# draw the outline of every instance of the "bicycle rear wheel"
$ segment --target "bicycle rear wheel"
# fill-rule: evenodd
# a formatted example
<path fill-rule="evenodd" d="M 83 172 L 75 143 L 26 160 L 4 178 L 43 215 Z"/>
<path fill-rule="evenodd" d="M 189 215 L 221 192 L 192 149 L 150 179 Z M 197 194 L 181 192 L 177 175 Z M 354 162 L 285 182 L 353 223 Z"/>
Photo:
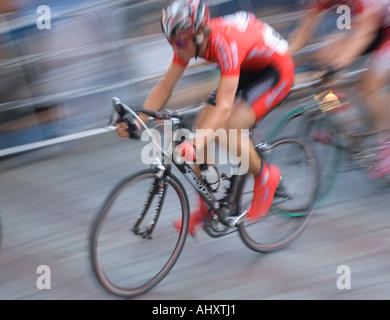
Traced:
<path fill-rule="evenodd" d="M 271 143 L 271 154 L 267 158 L 267 162 L 278 165 L 281 170 L 281 179 L 275 195 L 272 207 L 265 217 L 255 222 L 249 222 L 245 219 L 239 226 L 239 234 L 244 243 L 251 249 L 258 252 L 271 252 L 284 248 L 297 238 L 301 234 L 308 223 L 316 204 L 319 182 L 319 177 L 318 164 L 313 151 L 309 144 L 294 138 L 281 138 Z M 254 177 L 248 174 L 242 181 L 240 187 L 239 212 L 249 209 L 253 198 Z"/>
<path fill-rule="evenodd" d="M 324 113 L 319 109 L 307 109 L 300 107 L 284 115 L 275 126 L 268 139 L 273 139 L 278 136 L 280 136 L 285 132 L 293 132 L 293 136 L 299 139 L 308 139 L 311 143 L 318 160 L 320 175 L 320 181 L 318 205 L 322 204 L 326 201 L 337 181 L 337 178 L 344 159 L 344 151 L 341 146 L 335 126 L 326 112 Z"/>
<path fill-rule="evenodd" d="M 96 218 L 90 232 L 90 255 L 93 272 L 101 285 L 109 292 L 118 296 L 131 297 L 147 292 L 160 282 L 171 270 L 178 258 L 184 245 L 188 230 L 189 212 L 189 202 L 183 186 L 174 175 L 168 174 L 164 181 L 164 187 L 160 189 L 152 186 L 156 181 L 156 170 L 148 169 L 124 179 L 117 185 L 107 198 Z M 147 230 L 156 215 L 157 209 L 161 210 L 150 238 L 142 236 L 142 231 Z M 148 209 L 140 227 L 138 234 L 133 230 L 144 209 Z M 175 231 L 172 223 L 177 219 L 182 219 L 182 228 L 180 234 Z M 159 189 L 165 192 L 159 194 Z M 161 202 L 159 196 L 163 197 Z M 154 195 L 153 200 L 150 195 Z"/>

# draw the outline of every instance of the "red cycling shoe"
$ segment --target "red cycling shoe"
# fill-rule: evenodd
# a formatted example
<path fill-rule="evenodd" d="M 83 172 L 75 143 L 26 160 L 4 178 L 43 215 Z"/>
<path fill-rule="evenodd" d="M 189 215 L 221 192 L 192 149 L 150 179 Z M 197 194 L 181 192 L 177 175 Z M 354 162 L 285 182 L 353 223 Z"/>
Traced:
<path fill-rule="evenodd" d="M 272 204 L 275 192 L 279 183 L 281 174 L 279 166 L 273 165 L 267 166 L 264 162 L 264 166 L 261 172 L 255 177 L 254 194 L 250 210 L 248 212 L 247 217 L 249 221 L 257 220 L 265 216 L 268 212 Z"/>
<path fill-rule="evenodd" d="M 205 200 L 199 196 L 199 208 L 190 214 L 189 226 L 188 231 L 192 236 L 196 236 L 195 235 L 199 228 L 204 222 L 206 218 L 207 214 L 209 210 L 209 206 Z M 179 232 L 180 232 L 182 224 L 182 219 L 177 219 L 174 223 L 174 227 L 178 233 Z"/>

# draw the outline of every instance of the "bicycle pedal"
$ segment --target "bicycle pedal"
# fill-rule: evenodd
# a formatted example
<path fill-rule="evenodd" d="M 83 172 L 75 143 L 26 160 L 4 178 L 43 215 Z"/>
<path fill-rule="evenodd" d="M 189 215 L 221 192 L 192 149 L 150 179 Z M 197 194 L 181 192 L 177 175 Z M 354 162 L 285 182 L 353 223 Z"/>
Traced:
<path fill-rule="evenodd" d="M 235 228 L 238 227 L 239 224 L 242 223 L 242 222 L 247 215 L 248 211 L 249 210 L 245 210 L 243 213 L 238 216 L 228 217 L 225 220 L 226 224 L 231 228 Z"/>

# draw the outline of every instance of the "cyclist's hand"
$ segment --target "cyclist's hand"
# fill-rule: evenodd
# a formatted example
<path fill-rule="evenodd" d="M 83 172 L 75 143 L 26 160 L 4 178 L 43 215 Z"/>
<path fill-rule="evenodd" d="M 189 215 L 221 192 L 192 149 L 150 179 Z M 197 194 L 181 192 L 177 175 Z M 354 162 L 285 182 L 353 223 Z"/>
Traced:
<path fill-rule="evenodd" d="M 325 65 L 327 66 L 315 64 L 310 64 L 308 68 L 311 74 L 311 77 L 310 75 L 312 81 L 316 81 L 320 80 L 322 84 L 326 84 L 330 82 L 335 79 L 337 74 L 338 70 L 336 69 L 331 65 Z"/>
<path fill-rule="evenodd" d="M 129 128 L 126 122 L 122 121 L 123 122 L 116 122 L 114 125 L 116 128 L 117 133 L 121 138 L 126 139 L 130 138 L 130 134 L 128 130 Z"/>
<path fill-rule="evenodd" d="M 132 119 L 123 118 L 123 120 L 119 121 L 114 124 L 116 127 L 117 132 L 120 137 L 125 139 L 129 138 L 138 139 L 140 138 L 140 133 L 141 129 L 140 126 L 136 120 Z"/>
<path fill-rule="evenodd" d="M 177 155 L 180 157 L 182 162 L 185 162 L 192 163 L 196 161 L 196 150 L 195 146 L 187 141 L 183 141 L 182 143 L 177 146 L 176 150 L 175 150 Z"/>
<path fill-rule="evenodd" d="M 332 66 L 330 65 L 323 67 L 321 71 L 319 73 L 319 80 L 321 80 L 321 85 L 325 85 L 328 86 L 336 80 L 336 76 L 338 71 Z"/>

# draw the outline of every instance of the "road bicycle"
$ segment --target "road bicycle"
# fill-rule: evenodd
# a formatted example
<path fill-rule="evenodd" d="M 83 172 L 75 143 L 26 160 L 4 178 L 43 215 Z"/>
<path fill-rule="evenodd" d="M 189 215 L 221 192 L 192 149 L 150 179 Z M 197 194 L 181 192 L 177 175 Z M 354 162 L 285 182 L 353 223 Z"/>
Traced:
<path fill-rule="evenodd" d="M 263 140 L 254 145 L 263 160 L 278 165 L 282 176 L 269 213 L 263 218 L 255 222 L 249 222 L 246 216 L 252 202 L 254 178 L 249 174 L 232 174 L 220 173 L 225 185 L 222 192 L 212 192 L 206 183 L 197 176 L 191 164 L 177 160 L 173 149 L 181 144 L 184 137 L 179 137 L 163 148 L 157 139 L 151 138 L 152 141 L 163 153 L 151 163 L 149 168 L 128 176 L 118 183 L 107 197 L 91 226 L 89 247 L 92 269 L 98 281 L 109 293 L 124 297 L 133 297 L 145 293 L 157 285 L 170 271 L 178 259 L 187 238 L 190 209 L 188 193 L 192 189 L 206 201 L 210 208 L 204 224 L 204 229 L 209 236 L 215 238 L 237 232 L 245 245 L 256 252 L 271 252 L 284 248 L 291 243 L 303 232 L 309 221 L 315 207 L 319 173 L 315 154 L 309 144 L 296 138 L 280 138 L 268 143 Z M 113 98 L 114 111 L 110 123 L 119 118 L 124 109 L 139 120 L 138 113 L 148 114 L 154 125 L 163 132 L 168 124 L 172 125 L 174 133 L 185 127 L 182 115 L 174 111 L 154 112 L 129 107 L 118 98 Z M 300 150 L 300 163 L 292 163 L 288 161 L 288 152 L 293 145 Z M 177 232 L 172 225 L 177 218 L 182 220 L 181 231 Z M 149 127 L 142 123 L 148 136 L 154 137 Z M 186 187 L 183 181 L 188 181 Z"/>
<path fill-rule="evenodd" d="M 372 165 L 376 150 L 376 137 L 378 133 L 369 129 L 369 117 L 366 112 L 359 104 L 350 102 L 349 95 L 335 85 L 336 74 L 326 77 L 314 80 L 312 87 L 312 94 L 299 101 L 304 103 L 281 116 L 268 134 L 267 138 L 272 140 L 288 131 L 293 136 L 300 138 L 305 137 L 310 141 L 317 155 L 320 169 L 320 182 L 318 204 L 324 203 L 336 184 L 339 173 L 343 170 L 361 169 L 367 175 Z M 381 184 L 390 185 L 389 177 L 376 180 Z M 309 65 L 308 70 L 312 72 L 317 70 Z"/>

